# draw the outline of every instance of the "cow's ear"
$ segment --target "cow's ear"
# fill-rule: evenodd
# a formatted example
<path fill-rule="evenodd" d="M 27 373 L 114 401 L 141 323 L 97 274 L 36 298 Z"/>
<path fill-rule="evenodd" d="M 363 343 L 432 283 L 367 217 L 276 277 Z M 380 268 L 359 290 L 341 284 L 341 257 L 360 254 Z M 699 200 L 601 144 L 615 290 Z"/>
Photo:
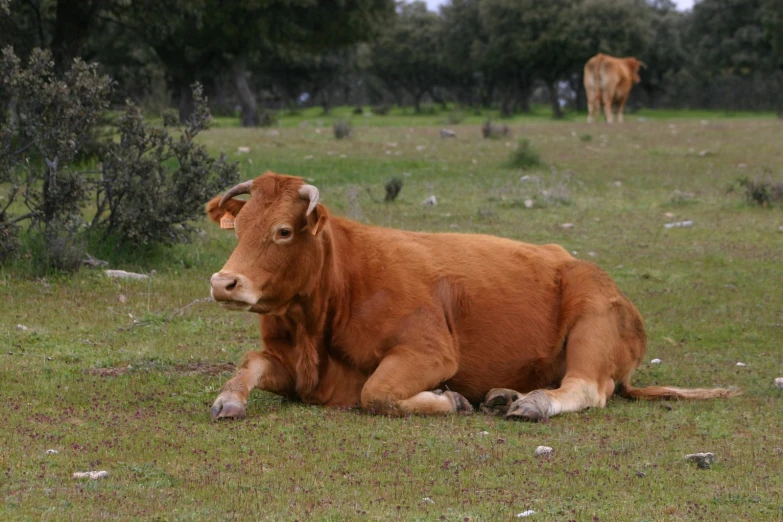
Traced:
<path fill-rule="evenodd" d="M 206 205 L 206 213 L 213 222 L 220 223 L 221 218 L 225 215 L 226 211 L 230 212 L 233 216 L 237 216 L 243 207 L 246 201 L 233 198 L 226 200 L 221 208 L 220 204 L 219 206 L 222 196 L 218 195 L 211 199 Z"/>
<path fill-rule="evenodd" d="M 329 213 L 325 206 L 318 203 L 311 213 L 306 217 L 307 221 L 307 230 L 313 235 L 317 235 L 322 231 L 328 220 Z"/>

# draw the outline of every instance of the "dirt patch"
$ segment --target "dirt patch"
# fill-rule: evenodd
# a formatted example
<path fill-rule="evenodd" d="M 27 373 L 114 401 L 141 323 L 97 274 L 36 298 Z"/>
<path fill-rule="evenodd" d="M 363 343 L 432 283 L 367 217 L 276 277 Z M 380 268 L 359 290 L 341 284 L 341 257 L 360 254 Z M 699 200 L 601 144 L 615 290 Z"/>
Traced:
<path fill-rule="evenodd" d="M 220 375 L 224 373 L 233 373 L 237 367 L 232 363 L 189 363 L 187 364 L 180 364 L 153 369 L 145 367 L 128 367 L 92 368 L 87 370 L 87 374 L 102 377 L 119 377 L 131 371 L 158 371 L 172 374 L 187 375 L 208 375 L 213 376 Z"/>

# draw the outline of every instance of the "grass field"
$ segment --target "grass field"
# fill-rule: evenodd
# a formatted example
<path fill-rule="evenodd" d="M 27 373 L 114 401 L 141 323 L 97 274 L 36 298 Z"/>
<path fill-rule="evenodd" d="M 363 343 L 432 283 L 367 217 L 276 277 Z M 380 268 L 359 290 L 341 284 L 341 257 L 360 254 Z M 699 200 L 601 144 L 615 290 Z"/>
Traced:
<path fill-rule="evenodd" d="M 208 408 L 244 352 L 258 346 L 258 319 L 207 303 L 209 275 L 220 268 L 234 246 L 235 237 L 203 221 L 204 234 L 191 244 L 162 252 L 92 252 L 117 268 L 156 274 L 146 281 L 113 280 L 87 269 L 73 276 L 25 277 L 17 267 L 0 270 L 0 394 L 5 400 L 0 419 L 0 520 L 134 519 L 177 520 L 515 520 L 520 512 L 535 510 L 529 520 L 646 521 L 685 520 L 783 520 L 783 394 L 772 381 L 783 374 L 783 209 L 754 206 L 727 189 L 739 176 L 783 178 L 783 122 L 772 119 L 724 118 L 720 115 L 630 117 L 624 126 L 588 125 L 582 121 L 552 122 L 540 117 L 511 122 L 511 139 L 481 140 L 480 117 L 455 126 L 456 140 L 438 137 L 445 115 L 354 118 L 355 137 L 336 142 L 326 121 L 306 112 L 275 130 L 234 128 L 225 122 L 203 136 L 209 147 L 236 155 L 245 179 L 268 170 L 304 176 L 320 188 L 323 202 L 335 212 L 369 223 L 413 230 L 492 233 L 534 243 L 555 242 L 605 268 L 644 315 L 650 341 L 646 360 L 661 358 L 662 364 L 643 363 L 635 377 L 636 385 L 671 384 L 693 387 L 739 386 L 745 394 L 728 400 L 660 404 L 612 399 L 606 408 L 559 416 L 544 424 L 515 423 L 484 416 L 388 418 L 300 405 L 258 391 L 252 395 L 244 421 L 211 423 Z M 519 138 L 528 138 L 546 165 L 524 172 L 504 166 Z M 713 469 L 701 470 L 683 460 L 686 453 L 714 451 Z M 383 184 L 394 176 L 405 182 L 397 202 L 383 203 Z M 71 479 L 73 471 L 107 470 L 109 477 L 95 481 Z M 549 459 L 532 456 L 538 444 L 556 449 Z M 692 220 L 687 228 L 664 228 L 665 223 Z M 437 196 L 437 207 L 421 204 L 429 195 Z"/>

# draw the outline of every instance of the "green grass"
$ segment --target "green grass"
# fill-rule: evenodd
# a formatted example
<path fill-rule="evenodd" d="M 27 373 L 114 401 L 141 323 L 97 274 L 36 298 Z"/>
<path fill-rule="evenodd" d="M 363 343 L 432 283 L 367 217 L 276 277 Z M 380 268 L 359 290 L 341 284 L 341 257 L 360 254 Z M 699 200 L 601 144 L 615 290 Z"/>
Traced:
<path fill-rule="evenodd" d="M 0 392 L 5 399 L 0 417 L 0 520 L 108 518 L 178 520 L 516 520 L 516 514 L 533 508 L 533 520 L 661 521 L 666 520 L 783 520 L 783 394 L 772 381 L 783 374 L 783 300 L 779 290 L 783 268 L 783 209 L 754 207 L 725 189 L 741 175 L 782 177 L 781 122 L 769 119 L 722 119 L 720 115 L 668 116 L 616 126 L 519 118 L 510 122 L 513 135 L 509 140 L 482 140 L 479 126 L 484 117 L 452 126 L 458 138 L 441 140 L 436 116 L 391 115 L 355 125 L 353 138 L 337 141 L 326 120 L 320 134 L 311 114 L 284 121 L 277 133 L 220 126 L 202 137 L 213 151 L 224 150 L 239 159 L 244 179 L 271 170 L 310 177 L 331 210 L 370 223 L 414 230 L 493 233 L 534 243 L 556 242 L 605 268 L 644 314 L 650 341 L 646 360 L 661 358 L 663 365 L 642 364 L 635 377 L 637 385 L 740 386 L 745 395 L 727 400 L 671 404 L 672 409 L 613 398 L 606 408 L 559 416 L 544 424 L 511 423 L 485 416 L 395 419 L 300 405 L 257 391 L 251 396 L 247 420 L 212 424 L 207 409 L 243 353 L 258 346 L 258 322 L 253 316 L 227 312 L 208 302 L 208 278 L 229 257 L 235 236 L 203 222 L 204 236 L 175 249 L 111 256 L 114 268 L 158 273 L 147 281 L 112 281 L 96 270 L 32 280 L 19 268 L 0 268 Z M 522 172 L 504 166 L 511 149 L 524 136 L 548 166 Z M 538 198 L 554 184 L 553 167 L 570 203 L 527 209 L 518 202 Z M 684 454 L 712 450 L 718 459 L 711 470 L 701 470 L 684 461 Z M 383 204 L 383 184 L 394 176 L 405 180 L 396 202 Z M 108 470 L 109 478 L 91 482 L 71 480 L 73 471 Z M 532 457 L 536 445 L 556 448 L 549 460 Z M 692 228 L 664 229 L 664 222 L 693 220 Z M 439 199 L 436 208 L 421 204 L 432 193 Z"/>

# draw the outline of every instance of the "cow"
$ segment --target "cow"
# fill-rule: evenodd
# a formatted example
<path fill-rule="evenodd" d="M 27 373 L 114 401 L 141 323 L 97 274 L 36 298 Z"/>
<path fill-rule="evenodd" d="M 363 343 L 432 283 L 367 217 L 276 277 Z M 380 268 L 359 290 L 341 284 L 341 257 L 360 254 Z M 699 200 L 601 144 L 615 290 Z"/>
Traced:
<path fill-rule="evenodd" d="M 578 260 L 556 244 L 538 246 L 487 235 L 411 232 L 366 225 L 333 215 L 319 200 L 319 190 L 298 177 L 269 173 L 244 182 L 207 202 L 206 211 L 212 220 L 234 230 L 238 242 L 224 266 L 210 278 L 211 296 L 225 309 L 258 313 L 264 349 L 247 352 L 233 377 L 224 384 L 211 408 L 212 419 L 245 417 L 249 392 L 261 389 L 309 404 L 354 408 L 385 415 L 469 413 L 477 406 L 509 418 L 535 421 L 591 407 L 603 407 L 615 391 L 628 398 L 706 399 L 734 395 L 732 389 L 686 389 L 664 386 L 633 388 L 630 378 L 645 354 L 646 336 L 641 315 L 605 272 L 589 262 Z M 235 197 L 249 193 L 249 200 Z"/>
<path fill-rule="evenodd" d="M 613 123 L 613 106 L 617 105 L 617 117 L 619 122 L 623 123 L 623 111 L 633 86 L 640 82 L 639 69 L 646 66 L 643 62 L 633 57 L 620 58 L 600 53 L 588 60 L 584 68 L 584 82 L 589 113 L 587 122 L 591 123 L 600 113 L 602 103 L 607 123 Z"/>

